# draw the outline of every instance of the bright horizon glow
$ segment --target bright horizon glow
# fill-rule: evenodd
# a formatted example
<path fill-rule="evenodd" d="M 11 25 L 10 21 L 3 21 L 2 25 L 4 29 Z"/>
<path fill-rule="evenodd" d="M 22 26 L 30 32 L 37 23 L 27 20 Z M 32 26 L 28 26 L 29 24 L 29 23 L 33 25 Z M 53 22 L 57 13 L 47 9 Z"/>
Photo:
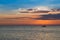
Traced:
<path fill-rule="evenodd" d="M 21 19 L 22 20 L 18 19 L 15 20 L 11 19 L 9 20 L 5 19 L 3 19 L 5 20 L 0 20 L 0 25 L 60 25 L 60 20 L 33 20 L 29 19 L 25 20 Z"/>

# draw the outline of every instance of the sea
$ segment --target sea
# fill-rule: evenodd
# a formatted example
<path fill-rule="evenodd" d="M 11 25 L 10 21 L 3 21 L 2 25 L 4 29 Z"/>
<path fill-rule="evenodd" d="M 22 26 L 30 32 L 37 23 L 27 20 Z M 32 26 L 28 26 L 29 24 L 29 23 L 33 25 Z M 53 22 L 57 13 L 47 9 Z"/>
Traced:
<path fill-rule="evenodd" d="M 0 26 L 0 40 L 60 40 L 60 26 L 48 26 L 44 27 L 40 26 Z"/>

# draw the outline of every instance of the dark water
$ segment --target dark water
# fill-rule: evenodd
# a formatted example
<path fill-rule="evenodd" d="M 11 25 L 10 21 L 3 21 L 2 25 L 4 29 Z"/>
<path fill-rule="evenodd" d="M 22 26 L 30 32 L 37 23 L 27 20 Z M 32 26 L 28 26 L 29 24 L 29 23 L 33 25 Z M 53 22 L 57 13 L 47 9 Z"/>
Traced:
<path fill-rule="evenodd" d="M 37 26 L 0 26 L 0 40 L 60 40 L 60 26 L 49 26 L 45 27 Z"/>

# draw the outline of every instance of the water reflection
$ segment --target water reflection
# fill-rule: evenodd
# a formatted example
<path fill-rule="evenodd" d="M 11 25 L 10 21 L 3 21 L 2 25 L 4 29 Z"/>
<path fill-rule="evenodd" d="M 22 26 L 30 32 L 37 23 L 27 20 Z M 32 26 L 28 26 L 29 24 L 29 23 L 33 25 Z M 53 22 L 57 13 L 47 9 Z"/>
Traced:
<path fill-rule="evenodd" d="M 60 40 L 60 29 L 59 31 L 60 28 L 58 27 L 45 27 L 47 28 L 39 27 L 27 27 L 29 26 L 23 27 L 25 26 L 21 27 L 22 26 L 18 27 L 12 27 L 14 28 L 10 27 L 11 28 L 7 27 L 1 27 L 0 30 L 0 40 Z"/>

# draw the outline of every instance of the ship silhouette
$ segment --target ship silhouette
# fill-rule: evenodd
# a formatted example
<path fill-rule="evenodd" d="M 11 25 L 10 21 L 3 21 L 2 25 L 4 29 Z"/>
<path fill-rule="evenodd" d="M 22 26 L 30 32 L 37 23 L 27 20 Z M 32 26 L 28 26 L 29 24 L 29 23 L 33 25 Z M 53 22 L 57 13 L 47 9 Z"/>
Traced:
<path fill-rule="evenodd" d="M 42 25 L 42 27 L 46 27 L 46 25 Z"/>

